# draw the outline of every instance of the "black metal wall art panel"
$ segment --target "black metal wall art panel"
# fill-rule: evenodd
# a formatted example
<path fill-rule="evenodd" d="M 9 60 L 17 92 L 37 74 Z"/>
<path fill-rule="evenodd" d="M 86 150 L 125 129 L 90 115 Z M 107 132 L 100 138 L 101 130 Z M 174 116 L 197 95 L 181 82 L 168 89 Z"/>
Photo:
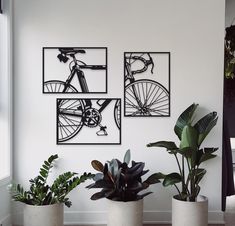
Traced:
<path fill-rule="evenodd" d="M 125 88 L 124 95 L 124 116 L 129 117 L 170 117 L 170 52 L 124 52 L 124 84 Z"/>
<path fill-rule="evenodd" d="M 107 93 L 107 47 L 43 47 L 43 80 L 42 86 L 43 92 L 48 94 L 55 93 Z"/>
<path fill-rule="evenodd" d="M 2 7 L 2 0 L 0 0 L 0 14 L 4 13 L 3 12 Z"/>
<path fill-rule="evenodd" d="M 86 98 L 82 99 L 72 98 L 58 98 L 57 101 L 57 144 L 121 144 L 121 99 L 102 98 L 98 99 L 94 99 Z"/>

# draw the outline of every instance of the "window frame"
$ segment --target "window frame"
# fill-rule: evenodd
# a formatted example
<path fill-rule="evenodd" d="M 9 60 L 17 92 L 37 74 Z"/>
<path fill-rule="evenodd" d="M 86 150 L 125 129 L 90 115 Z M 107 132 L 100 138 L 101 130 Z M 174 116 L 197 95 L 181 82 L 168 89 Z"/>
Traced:
<path fill-rule="evenodd" d="M 0 17 L 5 16 L 7 17 L 6 24 L 6 36 L 6 43 L 4 43 L 7 47 L 7 54 L 6 71 L 8 79 L 4 85 L 8 86 L 7 87 L 7 100 L 8 104 L 6 108 L 7 112 L 7 121 L 8 119 L 7 126 L 7 141 L 8 143 L 6 152 L 7 150 L 9 168 L 9 172 L 7 172 L 7 175 L 0 178 L 0 187 L 4 186 L 7 184 L 9 184 L 12 179 L 12 164 L 13 154 L 12 156 L 13 150 L 12 152 L 13 144 L 13 98 L 12 71 L 13 73 L 12 66 L 13 66 L 12 61 L 12 8 L 12 0 L 3 0 L 1 1 L 2 5 L 2 8 L 3 14 L 0 14 Z"/>

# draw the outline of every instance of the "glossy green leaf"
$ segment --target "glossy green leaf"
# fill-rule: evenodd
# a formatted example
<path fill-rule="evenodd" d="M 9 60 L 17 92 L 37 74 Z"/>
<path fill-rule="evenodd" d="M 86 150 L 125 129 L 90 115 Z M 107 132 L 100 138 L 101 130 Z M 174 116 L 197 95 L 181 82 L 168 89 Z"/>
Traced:
<path fill-rule="evenodd" d="M 193 127 L 189 125 L 186 125 L 183 129 L 181 136 L 180 149 L 181 147 L 181 149 L 190 147 L 191 148 L 194 150 L 198 149 L 197 148 L 198 134 L 197 130 Z"/>
<path fill-rule="evenodd" d="M 204 152 L 206 153 L 210 153 L 211 154 L 217 151 L 219 149 L 217 148 L 204 148 Z"/>
<path fill-rule="evenodd" d="M 202 145 L 201 144 L 212 129 L 217 123 L 218 117 L 216 112 L 212 112 L 206 115 L 197 122 L 194 126 L 196 130 L 197 130 L 199 134 L 198 141 L 198 146 Z"/>
<path fill-rule="evenodd" d="M 183 129 L 186 125 L 191 124 L 193 115 L 195 111 L 198 106 L 198 104 L 193 104 L 191 105 L 181 114 L 177 120 L 176 124 L 174 128 L 174 130 L 179 139 L 181 140 L 181 136 Z"/>
<path fill-rule="evenodd" d="M 206 153 L 202 155 L 200 159 L 199 164 L 201 164 L 201 163 L 216 157 L 218 155 L 207 153 Z"/>
<path fill-rule="evenodd" d="M 160 179 L 164 179 L 165 177 L 166 176 L 161 173 L 156 173 L 154 174 L 153 174 L 147 178 L 144 182 L 144 183 L 151 184 L 159 183 L 160 181 Z"/>
<path fill-rule="evenodd" d="M 169 153 L 171 154 L 175 154 L 177 152 L 175 151 L 179 149 L 178 148 L 174 142 L 170 141 L 158 141 L 160 142 L 150 143 L 146 146 L 149 147 L 162 147 L 166 148 Z"/>
<path fill-rule="evenodd" d="M 166 175 L 163 182 L 163 186 L 166 186 L 164 187 L 171 185 L 173 185 L 177 183 L 180 183 L 182 179 L 181 175 L 177 173 L 171 173 L 167 175 Z"/>

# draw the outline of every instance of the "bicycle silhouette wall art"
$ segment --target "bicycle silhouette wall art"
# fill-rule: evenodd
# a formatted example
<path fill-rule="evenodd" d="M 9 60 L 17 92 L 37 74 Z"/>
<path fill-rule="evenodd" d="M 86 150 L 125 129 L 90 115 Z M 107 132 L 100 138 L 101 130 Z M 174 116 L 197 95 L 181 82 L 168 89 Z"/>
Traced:
<path fill-rule="evenodd" d="M 107 93 L 107 47 L 69 47 L 71 48 L 63 47 L 43 47 L 43 84 L 42 88 L 44 93 Z"/>
<path fill-rule="evenodd" d="M 124 116 L 129 117 L 170 117 L 170 52 L 124 52 L 124 84 L 125 88 L 124 95 Z"/>
<path fill-rule="evenodd" d="M 82 99 L 72 98 L 57 98 L 57 144 L 121 144 L 121 99 L 101 98 L 97 99 L 87 98 Z"/>

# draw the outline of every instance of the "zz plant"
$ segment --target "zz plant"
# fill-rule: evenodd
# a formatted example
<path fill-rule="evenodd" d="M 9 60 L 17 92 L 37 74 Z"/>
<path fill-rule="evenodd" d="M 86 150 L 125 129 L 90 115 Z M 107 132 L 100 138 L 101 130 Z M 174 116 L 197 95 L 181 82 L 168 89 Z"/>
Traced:
<path fill-rule="evenodd" d="M 107 161 L 104 165 L 96 159 L 91 162 L 93 168 L 99 172 L 93 178 L 95 182 L 86 187 L 90 189 L 93 188 L 100 188 L 101 190 L 91 196 L 91 200 L 96 200 L 102 198 L 107 198 L 116 201 L 125 201 L 123 202 L 131 201 L 135 201 L 143 198 L 153 192 L 139 193 L 148 188 L 152 184 L 158 183 L 161 181 L 155 177 L 151 176 L 146 180 L 142 182 L 142 176 L 149 172 L 149 170 L 144 170 L 145 163 L 132 161 L 130 166 L 128 166 L 130 162 L 130 149 L 125 154 L 123 162 L 117 159 L 112 159 L 111 161 Z"/>
<path fill-rule="evenodd" d="M 64 203 L 69 208 L 72 204 L 67 195 L 75 188 L 81 183 L 85 182 L 87 179 L 91 179 L 94 175 L 90 173 L 84 173 L 79 177 L 77 173 L 68 171 L 58 176 L 54 181 L 51 186 L 47 184 L 47 180 L 51 169 L 53 168 L 53 164 L 56 159 L 58 159 L 58 154 L 52 155 L 45 161 L 40 169 L 39 175 L 33 179 L 29 180 L 30 184 L 29 190 L 27 191 L 19 184 L 13 184 L 10 186 L 10 190 L 13 200 L 21 202 L 30 205 L 42 206 L 43 205 L 49 205 L 57 203 Z"/>
<path fill-rule="evenodd" d="M 165 147 L 168 153 L 175 157 L 176 161 L 179 171 L 168 174 L 158 173 L 155 174 L 156 179 L 162 179 L 163 186 L 168 187 L 166 186 L 174 185 L 178 192 L 177 199 L 185 201 L 195 201 L 200 192 L 200 188 L 199 184 L 206 173 L 205 169 L 201 167 L 201 164 L 210 159 L 211 159 L 217 156 L 213 153 L 219 148 L 209 147 L 201 147 L 201 145 L 204 140 L 210 132 L 212 128 L 216 125 L 218 117 L 216 112 L 212 112 L 206 115 L 196 122 L 194 122 L 195 116 L 195 111 L 199 105 L 193 104 L 187 108 L 179 117 L 174 128 L 174 132 L 178 137 L 180 141 L 179 147 L 174 142 L 170 141 L 160 141 L 153 143 L 148 144 L 147 147 Z"/>

